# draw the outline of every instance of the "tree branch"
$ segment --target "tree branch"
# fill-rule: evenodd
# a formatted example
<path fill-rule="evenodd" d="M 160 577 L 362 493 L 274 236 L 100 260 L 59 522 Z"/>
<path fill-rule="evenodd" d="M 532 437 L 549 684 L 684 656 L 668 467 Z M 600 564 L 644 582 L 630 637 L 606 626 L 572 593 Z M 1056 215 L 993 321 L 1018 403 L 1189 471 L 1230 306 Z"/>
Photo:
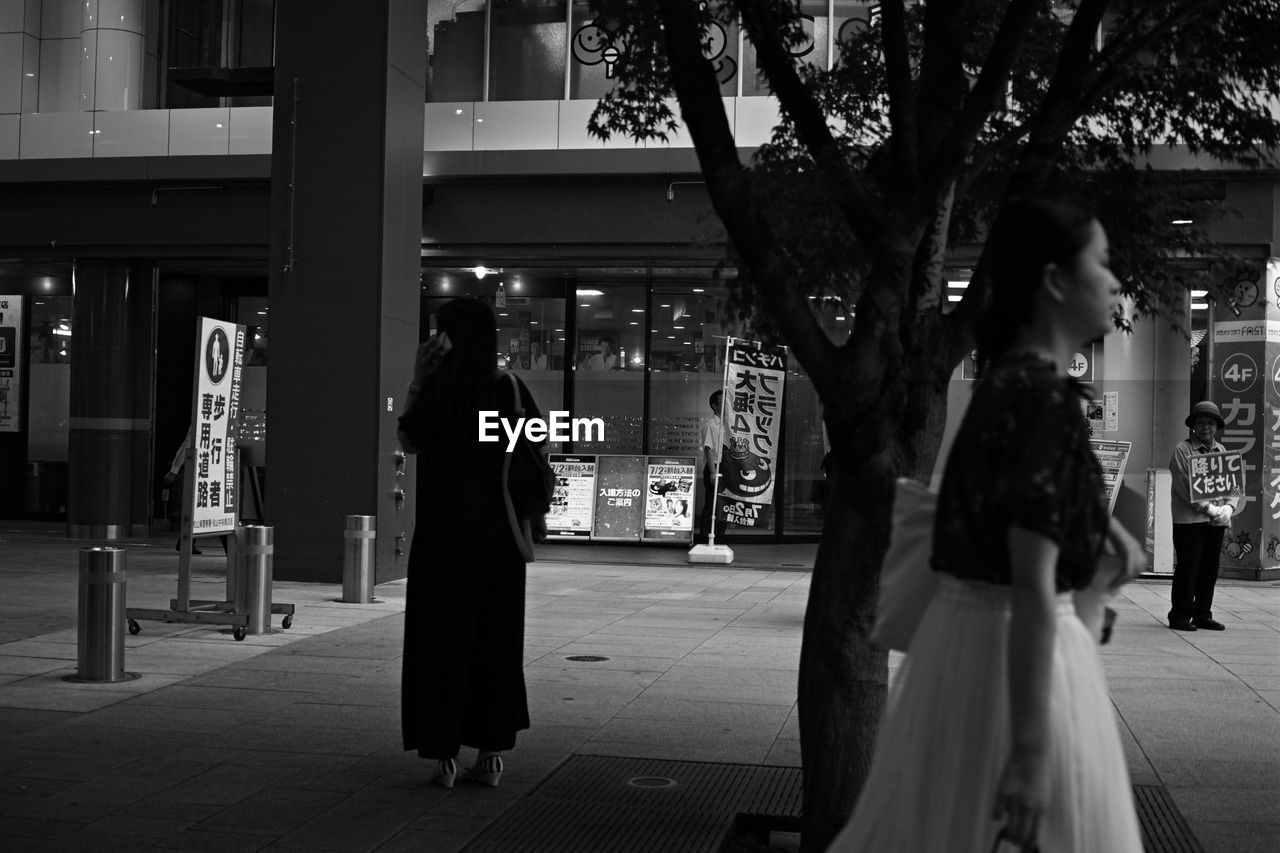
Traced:
<path fill-rule="evenodd" d="M 925 189 L 919 197 L 925 211 L 935 210 L 939 201 L 957 179 L 978 135 L 1006 90 L 1012 69 L 1020 53 L 1039 5 L 1039 0 L 1013 0 L 1007 9 L 979 77 L 965 101 L 963 109 L 938 147 L 936 154 L 926 170 Z"/>
<path fill-rule="evenodd" d="M 896 179 L 904 188 L 913 188 L 917 180 L 917 130 L 914 86 L 911 73 L 905 9 L 902 0 L 885 0 L 881 6 L 881 27 L 886 69 L 891 133 L 889 143 L 892 168 Z"/>
<path fill-rule="evenodd" d="M 786 51 L 778 35 L 785 25 L 767 0 L 742 0 L 739 5 L 743 26 L 756 49 L 757 61 L 782 109 L 792 120 L 798 137 L 817 165 L 839 188 L 840 207 L 846 222 L 867 251 L 872 251 L 880 240 L 881 216 L 857 174 L 849 169 L 847 161 L 832 135 L 824 112 L 797 73 L 793 59 Z"/>
<path fill-rule="evenodd" d="M 707 182 L 712 205 L 760 288 L 760 294 L 804 368 L 817 386 L 829 386 L 836 349 L 822 330 L 801 288 L 789 285 L 798 278 L 752 195 L 747 175 L 738 158 L 737 148 L 724 110 L 714 69 L 703 55 L 701 34 L 694 4 L 686 0 L 661 0 L 659 10 L 673 87 Z"/>

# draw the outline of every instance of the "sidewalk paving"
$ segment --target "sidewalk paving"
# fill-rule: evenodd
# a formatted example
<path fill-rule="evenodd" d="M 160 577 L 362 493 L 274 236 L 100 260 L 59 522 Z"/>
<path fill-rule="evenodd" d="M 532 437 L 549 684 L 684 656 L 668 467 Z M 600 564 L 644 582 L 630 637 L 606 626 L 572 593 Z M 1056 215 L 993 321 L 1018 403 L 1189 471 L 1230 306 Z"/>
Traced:
<path fill-rule="evenodd" d="M 126 668 L 142 677 L 113 685 L 63 682 L 75 667 L 76 542 L 0 528 L 0 847 L 9 850 L 317 850 L 334 851 L 459 850 L 572 754 L 795 766 L 800 763 L 794 688 L 813 546 L 742 546 L 734 566 L 688 566 L 681 550 L 551 546 L 529 570 L 525 657 L 532 726 L 509 757 L 500 789 L 461 784 L 451 793 L 427 784 L 430 764 L 400 750 L 399 697 L 404 582 L 379 585 L 375 605 L 341 605 L 338 585 L 275 583 L 274 598 L 298 606 L 291 629 L 235 642 L 223 627 L 142 622 L 142 633 L 127 638 Z M 1280 584 L 1222 583 L 1216 612 L 1229 631 L 1180 634 L 1163 627 L 1169 584 L 1153 580 L 1126 588 L 1114 642 L 1103 653 L 1135 784 L 1164 784 L 1208 853 L 1280 850 Z M 167 607 L 177 582 L 171 539 L 129 542 L 129 606 Z M 222 598 L 224 562 L 213 541 L 193 563 L 193 598 Z M 570 661 L 585 654 L 605 661 Z"/>

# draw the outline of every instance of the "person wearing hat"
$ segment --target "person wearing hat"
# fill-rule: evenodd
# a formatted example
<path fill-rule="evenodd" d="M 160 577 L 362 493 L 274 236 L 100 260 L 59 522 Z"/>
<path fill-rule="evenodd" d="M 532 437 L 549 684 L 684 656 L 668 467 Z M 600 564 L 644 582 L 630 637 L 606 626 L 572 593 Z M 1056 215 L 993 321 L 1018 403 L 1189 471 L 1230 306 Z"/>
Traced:
<path fill-rule="evenodd" d="M 1190 460 L 1194 454 L 1225 452 L 1223 445 L 1216 441 L 1216 433 L 1226 425 L 1217 405 L 1207 400 L 1195 404 L 1185 421 L 1192 435 L 1175 447 L 1169 465 L 1172 477 L 1171 504 L 1175 566 L 1168 619 L 1170 628 L 1179 631 L 1211 630 L 1220 631 L 1225 629 L 1223 624 L 1213 618 L 1212 605 L 1223 539 L 1240 498 L 1234 497 L 1192 502 L 1190 495 Z"/>

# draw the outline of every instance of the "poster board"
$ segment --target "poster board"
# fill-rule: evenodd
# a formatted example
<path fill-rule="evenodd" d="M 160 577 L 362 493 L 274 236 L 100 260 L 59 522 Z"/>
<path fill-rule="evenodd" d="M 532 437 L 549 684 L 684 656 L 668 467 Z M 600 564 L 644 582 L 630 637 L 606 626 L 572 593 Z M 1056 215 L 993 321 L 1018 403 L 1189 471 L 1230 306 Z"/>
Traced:
<path fill-rule="evenodd" d="M 773 495 L 777 482 L 782 404 L 787 366 L 787 348 L 729 338 L 721 421 L 727 435 L 718 465 L 715 517 L 721 521 L 743 527 L 765 529 L 771 526 Z"/>
<path fill-rule="evenodd" d="M 1113 512 L 1131 448 L 1133 442 L 1125 441 L 1090 440 L 1090 444 L 1102 470 L 1103 483 L 1107 501 L 1108 516 Z"/>
<path fill-rule="evenodd" d="M 234 532 L 238 515 L 237 469 L 235 448 L 240 410 L 240 389 L 244 364 L 245 326 L 201 316 L 198 320 L 197 346 L 195 356 L 195 379 L 187 464 L 185 497 L 192 536 Z"/>
<path fill-rule="evenodd" d="M 549 463 L 557 480 L 550 510 L 546 517 L 547 538 L 582 539 L 590 537 L 593 525 L 596 490 L 597 456 L 550 454 Z"/>
<path fill-rule="evenodd" d="M 1189 488 L 1188 493 L 1193 503 L 1224 498 L 1243 497 L 1245 493 L 1245 467 L 1242 453 L 1237 452 L 1219 452 L 1203 454 L 1193 454 L 1188 461 Z"/>
<path fill-rule="evenodd" d="M 678 542 L 688 544 L 692 542 L 695 511 L 694 486 L 696 471 L 696 457 L 672 457 L 650 456 L 647 460 L 644 525 L 641 537 L 642 541 Z"/>
<path fill-rule="evenodd" d="M 23 363 L 22 349 L 23 297 L 19 295 L 0 295 L 0 433 L 15 433 L 21 430 L 22 371 Z"/>
<path fill-rule="evenodd" d="M 647 469 L 645 456 L 636 455 L 598 456 L 593 521 L 591 539 L 599 541 L 636 541 L 640 539 L 643 527 L 645 502 L 643 498 Z"/>

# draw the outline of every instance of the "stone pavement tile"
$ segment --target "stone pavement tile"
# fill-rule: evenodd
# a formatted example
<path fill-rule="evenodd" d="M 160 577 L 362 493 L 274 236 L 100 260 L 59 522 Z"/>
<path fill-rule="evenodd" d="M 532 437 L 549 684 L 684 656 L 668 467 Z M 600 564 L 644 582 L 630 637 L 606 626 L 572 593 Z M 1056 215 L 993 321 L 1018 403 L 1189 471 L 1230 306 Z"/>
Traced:
<path fill-rule="evenodd" d="M 386 741 L 388 735 L 382 732 L 324 727 L 296 727 L 278 718 L 251 723 L 238 727 L 235 733 L 235 746 L 241 750 L 259 750 L 291 753 L 307 753 L 328 756 L 339 755 L 358 756 L 370 754 Z"/>
<path fill-rule="evenodd" d="M 42 637 L 19 640 L 5 644 L 3 648 L 5 656 L 16 656 L 32 658 L 58 659 L 62 660 L 75 661 L 77 657 L 78 648 L 74 638 L 70 642 L 46 640 Z"/>
<path fill-rule="evenodd" d="M 558 654 L 568 655 L 573 654 L 624 655 L 647 657 L 679 659 L 704 643 L 705 638 L 663 637 L 626 634 L 622 635 L 593 633 L 574 640 L 556 650 Z"/>
<path fill-rule="evenodd" d="M 1236 823 L 1270 824 L 1280 831 L 1280 788 L 1261 789 L 1228 787 L 1218 788 L 1178 788 L 1170 786 L 1168 790 L 1184 816 L 1190 821 L 1224 821 Z"/>
<path fill-rule="evenodd" d="M 296 693 L 300 701 L 306 700 L 321 701 L 326 704 L 384 707 L 399 707 L 400 699 L 400 687 L 398 673 L 393 679 L 389 677 L 371 677 L 356 679 L 342 680 L 330 689 L 318 689 Z"/>
<path fill-rule="evenodd" d="M 447 796 L 438 800 L 431 805 L 426 817 L 452 817 L 464 820 L 477 817 L 489 820 L 504 812 L 531 791 L 536 783 L 528 780 L 508 779 L 505 771 L 498 788 L 490 788 L 480 784 L 459 782 Z M 425 818 L 420 818 L 409 825 L 420 827 Z"/>
<path fill-rule="evenodd" d="M 791 710 L 790 706 L 778 704 L 717 701 L 701 701 L 689 699 L 658 697 L 642 694 L 618 712 L 618 721 L 629 719 L 661 720 L 685 723 L 702 723 L 710 731 L 722 726 L 733 728 L 760 727 L 777 733 L 789 719 Z"/>
<path fill-rule="evenodd" d="M 1280 853 L 1280 827 L 1270 830 L 1261 831 L 1257 825 L 1214 821 L 1197 821 L 1195 828 L 1196 837 L 1206 853 Z"/>
<path fill-rule="evenodd" d="M 664 673 L 660 670 L 629 670 L 600 668 L 586 662 L 580 663 L 554 661 L 545 665 L 534 664 L 525 668 L 526 685 L 533 682 L 569 686 L 580 685 L 606 687 L 617 687 L 622 690 L 638 691 L 656 680 Z"/>
<path fill-rule="evenodd" d="M 57 779 L 43 779 L 27 777 L 0 775 L 0 793 L 7 797 L 14 795 L 38 798 L 47 797 L 72 787 L 78 784 L 75 780 Z M 25 810 L 21 812 L 9 812 L 13 814 L 26 814 Z"/>
<path fill-rule="evenodd" d="M 789 694 L 794 702 L 797 679 L 795 665 L 770 669 L 762 667 L 729 669 L 721 665 L 711 666 L 697 665 L 687 662 L 695 658 L 696 651 L 671 668 L 659 678 L 659 683 L 696 683 L 702 685 L 731 685 L 737 688 L 753 688 L 769 693 Z"/>
<path fill-rule="evenodd" d="M 705 741 L 678 749 L 669 744 L 644 741 L 601 741 L 590 741 L 584 751 L 593 754 L 623 757 L 702 762 L 764 764 L 771 748 L 771 744 L 742 744 Z"/>
<path fill-rule="evenodd" d="M 193 803 L 203 805 L 229 806 L 253 795 L 292 773 L 293 769 L 229 764 L 215 767 L 188 779 L 171 786 L 149 798 L 149 802 Z"/>
<path fill-rule="evenodd" d="M 89 824 L 83 832 L 112 836 L 125 836 L 131 839 L 153 839 L 153 844 L 162 839 L 168 838 L 192 826 L 192 821 L 163 818 L 152 818 L 114 814 Z M 115 846 L 132 846 L 132 842 L 117 838 Z"/>
<path fill-rule="evenodd" d="M 65 724 L 67 730 L 82 726 L 97 726 L 144 730 L 148 732 L 182 732 L 196 734 L 214 734 L 252 722 L 261 716 L 252 712 L 232 709 L 188 708 L 177 714 L 172 708 L 126 702 L 85 714 L 78 719 Z"/>
<path fill-rule="evenodd" d="M 26 817 L 0 816 L 0 838 L 59 839 L 84 828 L 85 824 L 79 821 Z"/>
<path fill-rule="evenodd" d="M 19 748 L 36 752 L 57 751 L 88 756 L 118 756 L 130 760 L 153 755 L 170 753 L 199 742 L 202 736 L 191 732 L 142 730 L 98 724 L 92 720 L 72 722 L 54 729 L 37 730 L 18 737 L 14 742 Z"/>
<path fill-rule="evenodd" d="M 644 695 L 648 698 L 660 701 L 666 700 L 689 699 L 700 701 L 723 701 L 772 704 L 790 707 L 796 700 L 793 672 L 790 686 L 762 687 L 758 685 L 736 683 L 730 680 L 712 682 L 670 679 L 665 676 L 645 689 Z"/>
<path fill-rule="evenodd" d="M 1280 689 L 1274 690 L 1257 690 L 1258 695 L 1273 708 L 1280 712 Z"/>
<path fill-rule="evenodd" d="M 30 817 L 54 820 L 73 820 L 87 823 L 96 821 L 136 802 L 158 793 L 175 784 L 170 780 L 145 779 L 136 777 L 127 778 L 111 775 L 97 777 L 46 797 L 28 811 Z"/>
<path fill-rule="evenodd" d="M 81 831 L 74 834 L 61 837 L 55 840 L 5 839 L 5 853 L 101 853 L 120 849 L 125 846 L 119 836 L 86 831 Z M 131 850 L 152 850 L 159 839 L 143 837 L 138 837 L 127 841 L 127 847 Z"/>
<path fill-rule="evenodd" d="M 238 666 L 222 668 L 186 681 L 187 685 L 238 688 L 264 688 L 272 690 L 306 693 L 325 692 L 358 683 L 359 679 L 348 676 L 338 676 L 322 673 L 290 672 L 256 669 L 247 669 Z"/>
<path fill-rule="evenodd" d="M 268 713 L 304 699 L 307 695 L 291 691 L 282 691 L 260 688 L 242 688 L 220 687 L 183 683 L 164 688 L 138 697 L 129 702 L 130 707 L 142 705 L 162 707 L 166 709 L 203 709 L 216 710 L 225 709 L 253 713 Z"/>
<path fill-rule="evenodd" d="M 289 654 L 264 655 L 246 660 L 238 664 L 237 669 L 244 670 L 262 670 L 278 672 L 332 675 L 358 676 L 367 671 L 369 665 L 366 659 L 347 657 L 321 656 L 294 653 Z"/>
<path fill-rule="evenodd" d="M 0 692 L 0 707 L 22 708 L 79 712 L 85 712 L 108 706 L 176 682 L 182 676 L 145 674 L 134 680 L 109 683 L 74 683 L 61 680 L 63 675 L 74 675 L 73 667 L 25 679 L 5 686 Z"/>
<path fill-rule="evenodd" d="M 267 787 L 195 825 L 195 829 L 205 831 L 265 834 L 273 840 L 325 812 L 345 799 L 345 793 Z"/>
<path fill-rule="evenodd" d="M 34 709 L 12 708 L 0 708 L 0 733 L 9 737 L 60 723 L 77 717 L 74 713 Z"/>
<path fill-rule="evenodd" d="M 798 738 L 779 737 L 770 748 L 763 761 L 765 765 L 794 767 L 800 767 L 802 763 L 801 745 Z"/>
<path fill-rule="evenodd" d="M 1226 788 L 1239 789 L 1280 790 L 1280 762 L 1259 760 L 1255 761 L 1202 759 L 1198 760 L 1166 760 L 1162 762 L 1160 775 L 1162 783 L 1172 788 Z"/>
<path fill-rule="evenodd" d="M 629 636 L 694 639 L 703 640 L 712 635 L 718 630 L 716 626 L 703 626 L 657 625 L 650 623 L 621 620 L 594 631 L 594 636 Z"/>
<path fill-rule="evenodd" d="M 739 749 L 758 755 L 760 760 L 777 737 L 780 727 L 755 724 L 749 720 L 732 721 L 720 720 L 713 725 L 696 722 L 669 720 L 652 720 L 637 718 L 618 718 L 603 726 L 582 747 L 583 752 L 591 752 L 602 744 L 638 742 L 660 744 L 672 750 L 675 757 L 689 750 L 713 745 L 735 750 Z"/>
<path fill-rule="evenodd" d="M 117 815 L 162 820 L 172 820 L 188 822 L 193 824 L 215 815 L 225 807 L 219 804 L 182 802 L 149 798 L 132 804 L 120 810 Z"/>
<path fill-rule="evenodd" d="M 518 741 L 520 751 L 528 749 L 552 751 L 558 751 L 567 754 L 577 751 L 601 727 L 592 725 L 582 726 L 564 725 L 559 722 L 540 724 L 535 721 L 529 730 L 520 733 Z"/>
<path fill-rule="evenodd" d="M 382 706 L 329 704 L 321 694 L 313 694 L 281 710 L 275 714 L 267 715 L 266 719 L 274 723 L 282 723 L 301 729 L 353 729 L 377 732 L 384 735 L 391 733 L 398 739 L 400 732 L 400 709 L 398 704 Z"/>
<path fill-rule="evenodd" d="M 13 771 L 10 775 L 21 777 L 85 781 L 118 769 L 132 762 L 136 758 L 116 753 L 104 754 L 66 753 L 40 750 L 24 751 L 16 753 L 20 757 L 31 756 L 31 761 L 27 765 Z"/>
<path fill-rule="evenodd" d="M 406 829 L 398 832 L 377 848 L 377 853 L 423 853 L 428 850 L 432 853 L 458 853 L 472 840 L 483 826 L 477 826 L 455 832 L 430 830 L 422 831 Z"/>
<path fill-rule="evenodd" d="M 425 811 L 426 799 L 420 789 L 368 788 L 351 795 L 322 814 L 276 840 L 276 846 L 298 848 L 311 851 L 373 851 Z"/>
<path fill-rule="evenodd" d="M 254 853 L 265 848 L 272 839 L 266 836 L 243 833 L 207 831 L 195 828 L 178 832 L 160 841 L 153 849 L 160 851 L 198 851 L 202 853 Z"/>
<path fill-rule="evenodd" d="M 562 649 L 558 649 L 548 654 L 542 654 L 525 661 L 526 672 L 532 668 L 539 668 L 577 666 L 600 670 L 620 670 L 641 672 L 662 673 L 679 659 L 677 658 L 628 656 L 619 654 L 607 655 L 595 650 L 578 650 L 566 652 Z M 595 655 L 607 658 L 601 661 L 577 662 L 567 660 L 570 656 Z"/>
<path fill-rule="evenodd" d="M 171 784 L 185 780 L 218 766 L 213 763 L 192 761 L 184 750 L 170 754 L 146 757 L 121 766 L 112 771 L 112 775 L 122 777 L 126 780 L 136 777 L 151 779 L 168 780 Z"/>
<path fill-rule="evenodd" d="M 0 686 L 22 680 L 28 676 L 22 675 L 16 675 L 0 674 Z"/>
<path fill-rule="evenodd" d="M 29 816 L 29 811 L 40 803 L 44 798 L 44 794 L 27 793 L 5 790 L 0 798 L 0 817 L 15 818 L 25 818 Z"/>
<path fill-rule="evenodd" d="M 47 673 L 55 671 L 70 671 L 74 669 L 75 653 L 66 658 L 58 658 L 27 656 L 10 653 L 6 651 L 7 647 L 0 647 L 0 673 L 22 677 Z"/>

